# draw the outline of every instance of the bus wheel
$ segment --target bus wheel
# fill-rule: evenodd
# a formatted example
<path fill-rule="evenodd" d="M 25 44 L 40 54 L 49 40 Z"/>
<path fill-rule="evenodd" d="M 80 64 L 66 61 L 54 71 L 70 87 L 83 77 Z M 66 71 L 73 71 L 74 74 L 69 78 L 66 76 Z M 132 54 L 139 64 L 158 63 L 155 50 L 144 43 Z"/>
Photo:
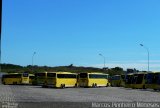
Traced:
<path fill-rule="evenodd" d="M 61 84 L 61 88 L 65 88 L 65 84 Z"/>
<path fill-rule="evenodd" d="M 94 86 L 96 89 L 97 86 L 96 82 Z"/>
<path fill-rule="evenodd" d="M 63 85 L 64 84 L 61 84 L 61 88 L 64 88 Z"/>
<path fill-rule="evenodd" d="M 92 85 L 92 88 L 96 87 L 95 86 L 94 82 Z"/>
<path fill-rule="evenodd" d="M 77 83 L 76 85 L 75 83 L 75 88 L 78 87 Z"/>
<path fill-rule="evenodd" d="M 106 87 L 108 87 L 110 85 L 107 83 Z"/>

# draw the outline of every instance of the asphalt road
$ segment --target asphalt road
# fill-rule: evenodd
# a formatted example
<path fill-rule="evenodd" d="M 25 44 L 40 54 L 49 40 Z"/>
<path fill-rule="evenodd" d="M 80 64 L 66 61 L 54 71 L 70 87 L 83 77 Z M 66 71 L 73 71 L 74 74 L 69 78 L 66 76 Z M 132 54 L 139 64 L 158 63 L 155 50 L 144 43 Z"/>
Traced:
<path fill-rule="evenodd" d="M 36 107 L 37 108 L 37 105 L 39 105 L 39 108 L 41 107 L 46 108 L 45 106 L 50 104 L 53 108 L 56 104 L 56 107 L 62 107 L 64 108 L 69 106 L 75 108 L 72 104 L 76 105 L 76 108 L 81 108 L 85 106 L 87 107 L 91 107 L 91 103 L 94 102 L 160 102 L 160 92 L 152 90 L 131 89 L 129 89 L 121 87 L 111 87 L 91 88 L 67 88 L 63 89 L 47 88 L 42 88 L 39 86 L 16 85 L 15 85 L 0 85 L 0 101 L 2 105 L 0 105 L 4 108 L 5 104 L 12 103 L 10 104 L 16 108 L 28 108 L 31 106 L 25 107 L 23 107 L 28 105 L 29 104 Z"/>

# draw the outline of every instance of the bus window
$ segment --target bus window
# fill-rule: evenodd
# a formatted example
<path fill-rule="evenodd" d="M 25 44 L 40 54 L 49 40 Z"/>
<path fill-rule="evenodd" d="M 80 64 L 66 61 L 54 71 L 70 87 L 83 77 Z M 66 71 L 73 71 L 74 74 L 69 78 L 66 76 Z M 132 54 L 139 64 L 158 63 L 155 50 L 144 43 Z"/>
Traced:
<path fill-rule="evenodd" d="M 156 84 L 158 80 L 158 74 L 156 72 L 153 79 L 153 84 Z"/>
<path fill-rule="evenodd" d="M 24 74 L 23 72 L 23 77 L 28 77 L 29 75 L 29 74 L 25 72 Z"/>
<path fill-rule="evenodd" d="M 109 77 L 107 75 L 103 75 L 93 74 L 89 74 L 89 78 L 100 78 L 104 79 L 102 78 L 106 79 Z"/>
<path fill-rule="evenodd" d="M 56 77 L 56 73 L 49 73 L 48 72 L 47 77 Z"/>
<path fill-rule="evenodd" d="M 152 81 L 154 77 L 154 74 L 152 73 L 148 73 L 146 79 L 147 79 L 146 82 L 148 84 L 152 84 Z"/>
<path fill-rule="evenodd" d="M 43 77 L 47 74 L 43 73 L 36 73 L 35 76 L 38 77 Z"/>
<path fill-rule="evenodd" d="M 136 84 L 141 84 L 143 80 L 144 74 L 139 74 L 137 77 Z"/>
<path fill-rule="evenodd" d="M 72 74 L 57 74 L 57 78 L 76 78 L 76 75 Z"/>
<path fill-rule="evenodd" d="M 121 75 L 116 75 L 112 76 L 111 82 L 111 86 L 113 86 L 114 88 L 114 86 L 118 87 L 121 86 Z"/>
<path fill-rule="evenodd" d="M 158 73 L 158 77 L 157 84 L 160 85 L 160 73 Z"/>

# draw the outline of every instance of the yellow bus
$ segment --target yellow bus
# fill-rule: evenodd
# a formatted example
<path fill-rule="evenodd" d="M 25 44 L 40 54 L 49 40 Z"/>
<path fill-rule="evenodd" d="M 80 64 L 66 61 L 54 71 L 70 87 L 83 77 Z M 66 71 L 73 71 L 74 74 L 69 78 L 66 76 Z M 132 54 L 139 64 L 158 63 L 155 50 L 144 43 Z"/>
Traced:
<path fill-rule="evenodd" d="M 146 84 L 145 85 L 147 89 L 149 89 L 160 90 L 160 72 L 151 72 L 147 74 L 146 79 Z"/>
<path fill-rule="evenodd" d="M 145 85 L 146 81 L 146 77 L 147 73 L 145 72 L 139 72 L 135 74 L 134 75 L 134 79 L 132 84 L 132 88 L 141 89 L 145 89 L 146 88 Z"/>
<path fill-rule="evenodd" d="M 45 82 L 46 84 L 47 76 L 47 72 L 37 72 L 39 73 L 35 73 L 35 80 L 34 84 L 37 85 L 42 85 L 40 86 L 44 85 Z"/>
<path fill-rule="evenodd" d="M 29 74 L 29 84 L 33 84 L 35 81 L 35 75 L 33 74 Z"/>
<path fill-rule="evenodd" d="M 69 87 L 77 87 L 77 74 L 76 73 L 66 72 L 48 72 L 47 76 L 47 80 L 45 86 L 50 87 L 62 88 Z"/>
<path fill-rule="evenodd" d="M 17 84 L 29 84 L 29 74 L 27 73 L 10 73 L 8 74 L 4 74 L 2 77 L 2 82 L 5 86 L 6 83 L 7 85 L 12 84 L 16 85 Z"/>
<path fill-rule="evenodd" d="M 110 85 L 108 80 L 108 76 L 110 75 L 102 73 L 97 73 L 91 72 L 93 73 L 81 73 L 80 72 L 78 81 L 79 87 L 92 87 L 105 86 L 106 87 Z"/>
<path fill-rule="evenodd" d="M 125 84 L 125 88 L 132 88 L 133 81 L 134 75 L 133 73 L 130 73 L 126 75 Z"/>
<path fill-rule="evenodd" d="M 114 87 L 120 87 L 121 86 L 121 82 L 122 78 L 121 80 L 121 75 L 115 75 L 111 77 L 111 86 Z"/>

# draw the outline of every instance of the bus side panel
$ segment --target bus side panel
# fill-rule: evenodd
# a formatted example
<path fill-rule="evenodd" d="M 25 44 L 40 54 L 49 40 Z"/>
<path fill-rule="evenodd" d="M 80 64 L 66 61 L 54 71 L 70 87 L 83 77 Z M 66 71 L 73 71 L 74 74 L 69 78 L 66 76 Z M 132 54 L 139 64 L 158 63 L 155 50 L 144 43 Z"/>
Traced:
<path fill-rule="evenodd" d="M 57 78 L 57 82 L 56 87 L 61 87 L 61 84 L 65 84 L 65 87 L 75 87 L 76 83 L 77 83 L 77 79 L 75 78 Z"/>
<path fill-rule="evenodd" d="M 107 86 L 108 82 L 108 80 L 106 79 L 94 79 L 96 78 L 92 79 L 90 77 L 88 86 L 91 87 L 94 85 L 92 84 L 97 84 L 97 86 Z"/>
<path fill-rule="evenodd" d="M 3 80 L 4 84 L 21 84 L 21 78 L 4 78 Z"/>

